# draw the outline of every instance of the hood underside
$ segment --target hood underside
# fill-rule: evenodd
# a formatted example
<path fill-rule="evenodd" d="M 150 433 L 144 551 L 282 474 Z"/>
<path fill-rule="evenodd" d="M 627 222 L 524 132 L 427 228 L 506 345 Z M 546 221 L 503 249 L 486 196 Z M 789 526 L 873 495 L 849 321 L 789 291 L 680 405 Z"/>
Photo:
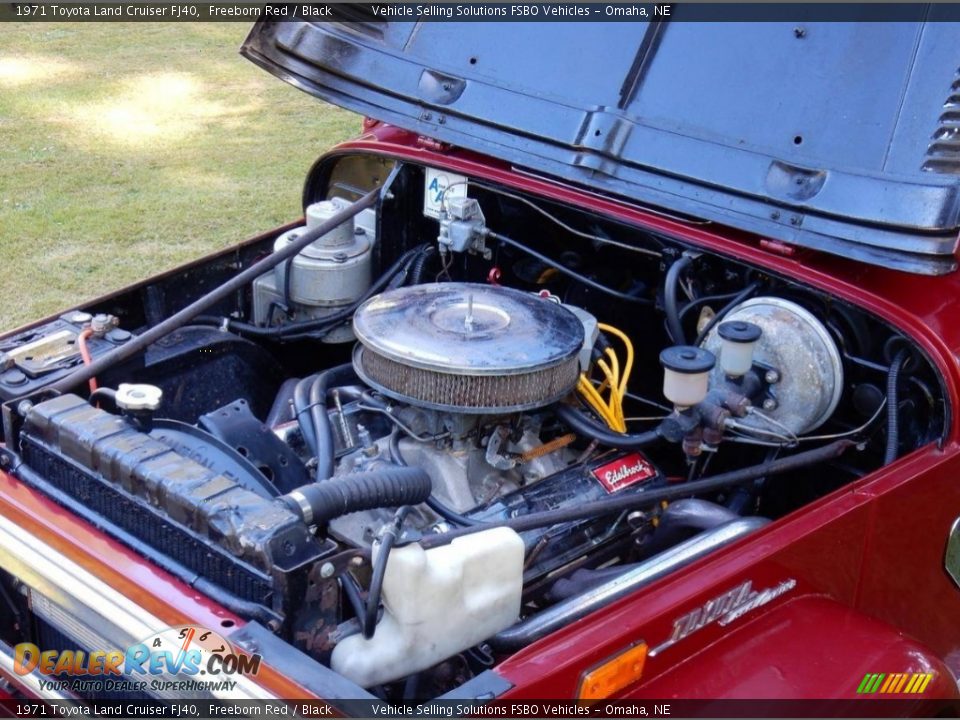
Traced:
<path fill-rule="evenodd" d="M 929 8 L 926 22 L 717 23 L 684 22 L 682 4 L 668 21 L 554 23 L 388 22 L 359 8 L 355 23 L 257 22 L 244 44 L 242 54 L 277 76 L 323 100 L 454 145 L 504 159 L 516 166 L 653 206 L 735 227 L 785 242 L 911 272 L 936 275 L 954 270 L 960 211 L 960 24 L 935 21 L 936 5 Z"/>

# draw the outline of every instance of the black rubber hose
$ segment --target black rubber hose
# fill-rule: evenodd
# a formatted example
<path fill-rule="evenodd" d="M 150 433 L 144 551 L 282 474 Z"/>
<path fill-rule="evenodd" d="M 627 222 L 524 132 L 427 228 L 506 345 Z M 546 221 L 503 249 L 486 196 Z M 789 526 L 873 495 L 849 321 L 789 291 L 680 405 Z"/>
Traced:
<path fill-rule="evenodd" d="M 237 320 L 204 316 L 198 320 L 204 323 L 220 327 L 225 326 L 228 330 L 255 337 L 280 340 L 297 340 L 327 332 L 350 319 L 357 308 L 369 298 L 385 289 L 392 279 L 407 268 L 428 246 L 420 245 L 402 254 L 374 283 L 362 296 L 349 305 L 329 315 L 277 326 L 263 327 Z"/>
<path fill-rule="evenodd" d="M 693 495 L 718 491 L 730 486 L 741 484 L 763 476 L 780 474 L 832 459 L 840 455 L 856 443 L 846 439 L 835 441 L 827 445 L 776 460 L 736 470 L 696 481 L 676 484 L 620 497 L 615 497 L 554 510 L 544 511 L 488 523 L 482 527 L 463 528 L 440 534 L 424 536 L 419 542 L 425 549 L 446 544 L 459 537 L 493 527 L 508 527 L 519 532 L 570 522 L 609 515 Z"/>
<path fill-rule="evenodd" d="M 553 602 L 558 602 L 583 593 L 607 581 L 630 571 L 636 567 L 637 563 L 631 563 L 595 569 L 578 568 L 569 575 L 558 579 L 550 588 L 547 595 L 548 599 Z"/>
<path fill-rule="evenodd" d="M 410 284 L 415 285 L 423 283 L 424 279 L 427 275 L 427 267 L 436 251 L 433 246 L 427 246 L 414 260 L 410 268 Z"/>
<path fill-rule="evenodd" d="M 294 341 L 306 339 L 315 339 L 322 336 L 350 320 L 358 307 L 375 295 L 387 289 L 398 286 L 403 283 L 393 281 L 398 280 L 406 271 L 418 253 L 422 251 L 422 245 L 405 253 L 356 301 L 334 315 L 312 321 L 306 321 L 302 325 L 290 324 L 278 328 L 281 332 L 278 338 L 282 341 Z M 311 323 L 317 324 L 312 328 Z"/>
<path fill-rule="evenodd" d="M 683 255 L 670 266 L 665 279 L 664 296 L 664 305 L 667 323 L 667 329 L 673 343 L 679 345 L 686 345 L 686 339 L 681 322 L 677 296 L 677 292 L 680 285 L 680 277 L 684 270 L 691 264 L 693 259 L 687 255 Z"/>
<path fill-rule="evenodd" d="M 229 298 L 261 276 L 289 258 L 293 257 L 311 243 L 376 203 L 380 188 L 376 188 L 314 228 L 307 230 L 292 243 L 258 261 L 163 321 L 123 344 L 97 358 L 90 365 L 83 365 L 51 385 L 47 389 L 59 393 L 68 392 L 77 386 L 103 373 L 113 366 L 136 355 L 158 340 L 181 328 L 194 318 L 218 303 Z"/>
<path fill-rule="evenodd" d="M 884 464 L 892 463 L 896 458 L 899 442 L 899 419 L 898 415 L 899 409 L 898 387 L 900 374 L 903 367 L 910 354 L 909 348 L 903 348 L 897 353 L 892 362 L 887 375 L 887 431 L 886 446 L 884 456 Z"/>
<path fill-rule="evenodd" d="M 696 346 L 700 346 L 706 338 L 710 331 L 727 315 L 738 305 L 750 296 L 760 287 L 760 283 L 755 281 L 748 285 L 718 312 L 710 320 L 697 335 L 694 344 Z"/>
<path fill-rule="evenodd" d="M 379 550 L 374 561 L 370 585 L 367 596 L 365 610 L 362 620 L 362 628 L 363 636 L 367 639 L 372 638 L 375 632 L 377 618 L 383 582 L 390 553 L 400 533 L 404 521 L 411 509 L 408 505 L 398 509 L 392 522 L 382 533 Z"/>
<path fill-rule="evenodd" d="M 344 593 L 351 606 L 358 621 L 362 623 L 365 615 L 366 607 L 360 593 L 360 591 L 353 577 L 348 573 L 344 573 L 340 578 L 340 582 Z"/>
<path fill-rule="evenodd" d="M 685 531 L 693 529 L 700 531 L 707 530 L 740 518 L 740 516 L 732 510 L 722 505 L 700 498 L 684 498 L 671 503 L 659 516 L 659 524 L 645 548 L 645 553 L 651 555 L 676 544 L 686 537 Z"/>
<path fill-rule="evenodd" d="M 597 440 L 600 444 L 610 447 L 622 449 L 635 449 L 649 445 L 663 438 L 660 427 L 638 434 L 617 433 L 595 422 L 575 407 L 564 403 L 558 403 L 554 407 L 558 417 L 576 433 Z"/>
<path fill-rule="evenodd" d="M 309 397 L 310 388 L 317 376 L 312 375 L 299 380 L 294 389 L 293 399 L 295 416 L 300 428 L 303 439 L 310 451 L 312 456 L 316 456 L 316 434 L 311 417 Z"/>
<path fill-rule="evenodd" d="M 432 485 L 429 477 L 423 469 L 388 465 L 364 472 L 351 474 L 303 486 L 278 498 L 309 525 L 323 523 L 346 514 L 363 510 L 413 505 L 424 502 L 431 492 Z"/>
<path fill-rule="evenodd" d="M 633 303 L 650 305 L 652 301 L 646 298 L 636 296 L 616 290 L 593 280 L 534 250 L 513 239 L 495 232 L 488 232 L 488 237 L 519 250 L 524 253 L 539 260 L 546 265 L 575 280 L 602 293 L 618 299 Z"/>
<path fill-rule="evenodd" d="M 751 504 L 755 502 L 756 497 L 763 487 L 765 483 L 766 478 L 760 477 L 754 480 L 752 484 L 739 486 L 734 493 L 732 493 L 726 504 L 727 508 L 739 515 L 743 515 L 745 511 Z M 765 461 L 771 461 L 776 458 L 782 448 L 778 447 L 773 447 L 768 450 Z"/>
<path fill-rule="evenodd" d="M 285 313 L 286 312 L 289 316 L 292 305 L 291 293 L 293 262 L 293 258 L 290 258 L 285 261 L 283 269 L 284 280 L 283 289 L 283 300 Z"/>
<path fill-rule="evenodd" d="M 440 501 L 432 495 L 424 501 L 426 505 L 438 515 L 448 522 L 463 527 L 478 526 L 486 524 L 481 521 L 470 518 L 457 512 Z"/>
<path fill-rule="evenodd" d="M 328 369 L 317 374 L 310 387 L 309 398 L 309 412 L 314 432 L 314 451 L 317 461 L 316 476 L 317 480 L 324 480 L 333 476 L 334 466 L 334 440 L 327 412 L 326 396 L 328 389 L 341 385 L 354 383 L 358 379 L 352 364 L 348 363 Z"/>
<path fill-rule="evenodd" d="M 104 399 L 109 400 L 112 405 L 116 407 L 116 390 L 104 387 L 98 387 L 97 389 L 90 393 L 88 400 L 94 406 L 99 400 Z"/>
<path fill-rule="evenodd" d="M 702 499 L 689 498 L 677 501 L 671 504 L 661 513 L 656 533 L 666 533 L 674 528 L 706 530 L 737 519 L 738 515 L 727 507 Z"/>
<path fill-rule="evenodd" d="M 699 297 L 687 303 L 679 310 L 679 315 L 681 326 L 687 315 L 698 307 L 712 303 L 724 302 L 730 300 L 738 295 L 742 290 L 738 291 Z"/>
<path fill-rule="evenodd" d="M 471 526 L 485 524 L 481 521 L 473 519 L 459 513 L 447 506 L 432 494 L 425 501 L 426 505 L 438 515 L 450 523 L 461 526 Z M 392 461 L 398 465 L 403 466 L 407 466 L 399 447 L 400 436 L 399 432 L 396 428 L 392 433 L 389 440 L 389 448 Z"/>
<path fill-rule="evenodd" d="M 361 401 L 364 397 L 364 393 L 367 392 L 367 388 L 359 384 L 354 385 L 347 385 L 339 387 L 338 390 L 342 402 L 347 403 L 355 401 Z"/>

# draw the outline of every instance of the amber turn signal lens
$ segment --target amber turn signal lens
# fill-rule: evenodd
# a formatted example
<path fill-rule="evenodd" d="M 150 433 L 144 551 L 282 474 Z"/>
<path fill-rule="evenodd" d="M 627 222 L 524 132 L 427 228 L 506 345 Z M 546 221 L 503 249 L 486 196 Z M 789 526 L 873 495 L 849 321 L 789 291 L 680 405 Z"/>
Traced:
<path fill-rule="evenodd" d="M 642 675 L 648 650 L 646 643 L 640 642 L 615 655 L 585 673 L 580 683 L 578 694 L 578 698 L 584 700 L 592 700 L 609 698 L 640 679 Z"/>

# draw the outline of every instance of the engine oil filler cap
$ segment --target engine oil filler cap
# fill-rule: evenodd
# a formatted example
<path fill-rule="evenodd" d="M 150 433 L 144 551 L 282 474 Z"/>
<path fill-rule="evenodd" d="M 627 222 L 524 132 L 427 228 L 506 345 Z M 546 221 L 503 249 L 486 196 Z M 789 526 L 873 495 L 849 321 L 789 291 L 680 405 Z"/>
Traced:
<path fill-rule="evenodd" d="M 581 320 L 566 308 L 522 291 L 498 286 L 464 283 L 444 283 L 413 286 L 387 291 L 366 301 L 355 313 L 352 327 L 360 343 L 354 351 L 354 368 L 364 381 L 391 397 L 422 407 L 466 413 L 511 412 L 541 407 L 561 399 L 574 388 L 579 374 L 579 354 L 585 334 Z"/>

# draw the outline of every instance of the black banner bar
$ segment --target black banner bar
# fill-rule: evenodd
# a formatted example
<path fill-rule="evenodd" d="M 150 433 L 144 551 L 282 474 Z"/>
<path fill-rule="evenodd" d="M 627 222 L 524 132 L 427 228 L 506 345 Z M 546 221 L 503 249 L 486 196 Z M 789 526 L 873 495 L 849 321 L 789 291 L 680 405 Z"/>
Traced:
<path fill-rule="evenodd" d="M 553 3 L 451 2 L 421 3 L 402 2 L 380 3 L 288 3 L 254 4 L 218 1 L 214 2 L 68 2 L 17 3 L 0 2 L 0 22 L 251 22 L 262 19 L 280 21 L 383 22 L 643 22 L 656 20 L 674 22 L 960 22 L 960 2 L 929 5 L 897 2 L 891 3 L 709 3 L 705 2 L 670 4 L 610 2 Z"/>
<path fill-rule="evenodd" d="M 370 718 L 698 718 L 898 717 L 956 716 L 960 711 L 960 700 L 918 699 L 912 700 L 901 699 L 801 700 L 610 700 L 585 702 L 554 700 L 439 701 L 407 701 L 392 703 L 373 700 L 339 700 L 334 703 L 312 700 L 257 700 L 215 701 L 207 700 L 157 701 L 131 699 L 90 702 L 58 702 L 0 701 L 0 710 L 10 717 L 31 718 L 204 718 L 232 717 L 317 718 L 344 716 Z"/>

